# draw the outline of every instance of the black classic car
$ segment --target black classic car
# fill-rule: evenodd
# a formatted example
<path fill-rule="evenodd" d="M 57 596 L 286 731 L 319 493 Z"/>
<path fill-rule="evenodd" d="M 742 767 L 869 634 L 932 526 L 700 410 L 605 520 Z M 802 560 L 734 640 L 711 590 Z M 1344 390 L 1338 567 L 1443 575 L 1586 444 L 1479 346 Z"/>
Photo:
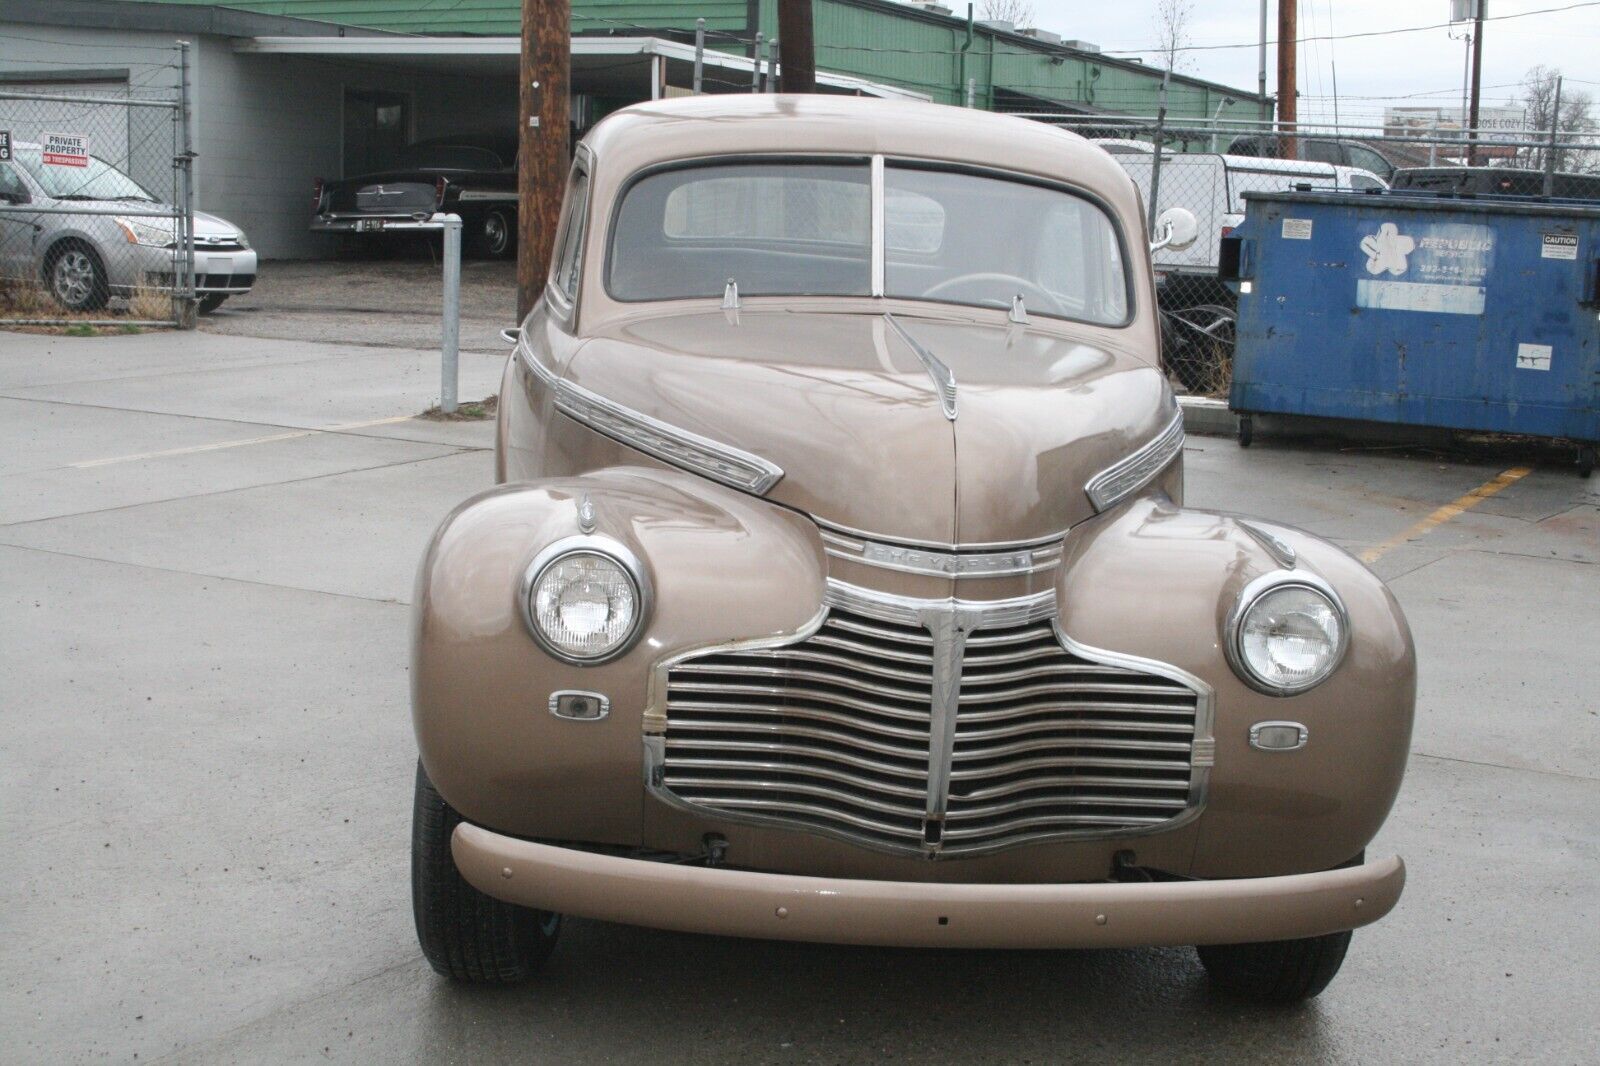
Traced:
<path fill-rule="evenodd" d="M 381 172 L 355 176 L 336 181 L 316 180 L 313 231 L 336 233 L 379 234 L 395 223 L 424 219 L 436 212 L 454 213 L 462 217 L 465 246 L 470 254 L 489 257 L 508 257 L 515 248 L 517 189 L 516 166 L 517 144 L 514 134 L 459 136 L 420 141 L 402 148 L 393 166 Z"/>

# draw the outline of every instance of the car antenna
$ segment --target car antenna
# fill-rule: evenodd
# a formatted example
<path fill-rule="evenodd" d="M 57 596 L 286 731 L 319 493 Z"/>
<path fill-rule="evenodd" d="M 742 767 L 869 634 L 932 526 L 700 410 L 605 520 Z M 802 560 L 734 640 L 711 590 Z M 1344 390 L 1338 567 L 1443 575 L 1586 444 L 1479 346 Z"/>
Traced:
<path fill-rule="evenodd" d="M 1030 323 L 1022 294 L 1018 292 L 1013 299 L 1007 319 L 1014 324 L 1025 325 Z"/>

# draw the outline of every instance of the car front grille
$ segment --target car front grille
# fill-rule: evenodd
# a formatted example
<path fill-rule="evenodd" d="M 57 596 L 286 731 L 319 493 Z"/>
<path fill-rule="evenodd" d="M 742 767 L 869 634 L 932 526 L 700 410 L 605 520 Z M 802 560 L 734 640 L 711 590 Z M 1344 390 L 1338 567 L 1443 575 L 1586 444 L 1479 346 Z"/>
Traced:
<path fill-rule="evenodd" d="M 1191 810 L 1200 694 L 1175 679 L 1073 655 L 1061 645 L 1049 620 L 974 630 L 966 635 L 953 731 L 947 744 L 936 740 L 934 632 L 917 624 L 890 621 L 834 607 L 814 634 L 789 645 L 705 653 L 673 664 L 667 674 L 665 734 L 657 786 L 672 801 L 740 820 L 787 825 L 886 849 L 938 855 L 988 850 L 1048 837 L 1128 834 L 1159 828 Z"/>

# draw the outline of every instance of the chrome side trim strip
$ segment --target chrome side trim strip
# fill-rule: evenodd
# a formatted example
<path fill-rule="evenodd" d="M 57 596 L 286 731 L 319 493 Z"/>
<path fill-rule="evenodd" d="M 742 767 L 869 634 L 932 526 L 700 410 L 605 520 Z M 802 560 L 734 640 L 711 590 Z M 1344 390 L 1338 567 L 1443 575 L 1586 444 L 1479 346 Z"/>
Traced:
<path fill-rule="evenodd" d="M 559 378 L 535 358 L 525 339 L 518 345 L 519 356 L 541 382 L 553 389 L 556 409 L 600 433 L 672 465 L 677 466 L 742 491 L 764 496 L 784 475 L 782 468 L 760 457 L 669 424 L 605 398 L 599 394 Z"/>
<path fill-rule="evenodd" d="M 954 421 L 957 416 L 957 384 L 952 370 L 912 336 L 891 314 L 885 312 L 884 317 L 902 340 L 913 350 L 933 381 L 939 396 L 942 410 L 947 420 Z"/>
<path fill-rule="evenodd" d="M 1149 442 L 1091 478 L 1084 489 L 1096 511 L 1103 511 L 1150 482 L 1181 453 L 1185 438 L 1181 411 L 1175 414 L 1165 429 Z"/>

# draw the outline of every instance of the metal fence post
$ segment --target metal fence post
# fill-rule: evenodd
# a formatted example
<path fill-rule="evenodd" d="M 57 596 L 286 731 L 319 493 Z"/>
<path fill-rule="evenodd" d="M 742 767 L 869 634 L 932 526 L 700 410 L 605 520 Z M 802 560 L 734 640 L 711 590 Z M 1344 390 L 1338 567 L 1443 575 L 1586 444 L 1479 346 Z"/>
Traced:
<path fill-rule="evenodd" d="M 193 163 L 195 158 L 191 134 L 190 42 L 181 40 L 178 44 L 180 55 L 180 89 L 178 118 L 181 140 L 180 158 L 182 162 L 180 171 L 182 200 L 181 242 L 179 246 L 183 263 L 181 292 L 176 295 L 179 328 L 196 329 L 198 315 L 195 266 Z"/>
<path fill-rule="evenodd" d="M 458 408 L 458 392 L 459 327 L 462 221 L 459 215 L 449 214 L 442 218 L 444 237 L 442 332 L 441 387 L 440 409 L 444 414 L 453 414 Z"/>
<path fill-rule="evenodd" d="M 695 54 L 693 72 L 693 94 L 698 95 L 702 93 L 703 75 L 703 67 L 706 33 L 706 19 L 702 17 L 696 19 Z"/>
<path fill-rule="evenodd" d="M 752 52 L 753 62 L 751 93 L 758 93 L 760 89 L 762 68 L 764 33 L 759 31 L 755 34 L 754 47 Z"/>
<path fill-rule="evenodd" d="M 777 90 L 779 57 L 778 38 L 774 36 L 768 40 L 767 45 L 768 56 L 765 92 L 774 94 Z"/>

